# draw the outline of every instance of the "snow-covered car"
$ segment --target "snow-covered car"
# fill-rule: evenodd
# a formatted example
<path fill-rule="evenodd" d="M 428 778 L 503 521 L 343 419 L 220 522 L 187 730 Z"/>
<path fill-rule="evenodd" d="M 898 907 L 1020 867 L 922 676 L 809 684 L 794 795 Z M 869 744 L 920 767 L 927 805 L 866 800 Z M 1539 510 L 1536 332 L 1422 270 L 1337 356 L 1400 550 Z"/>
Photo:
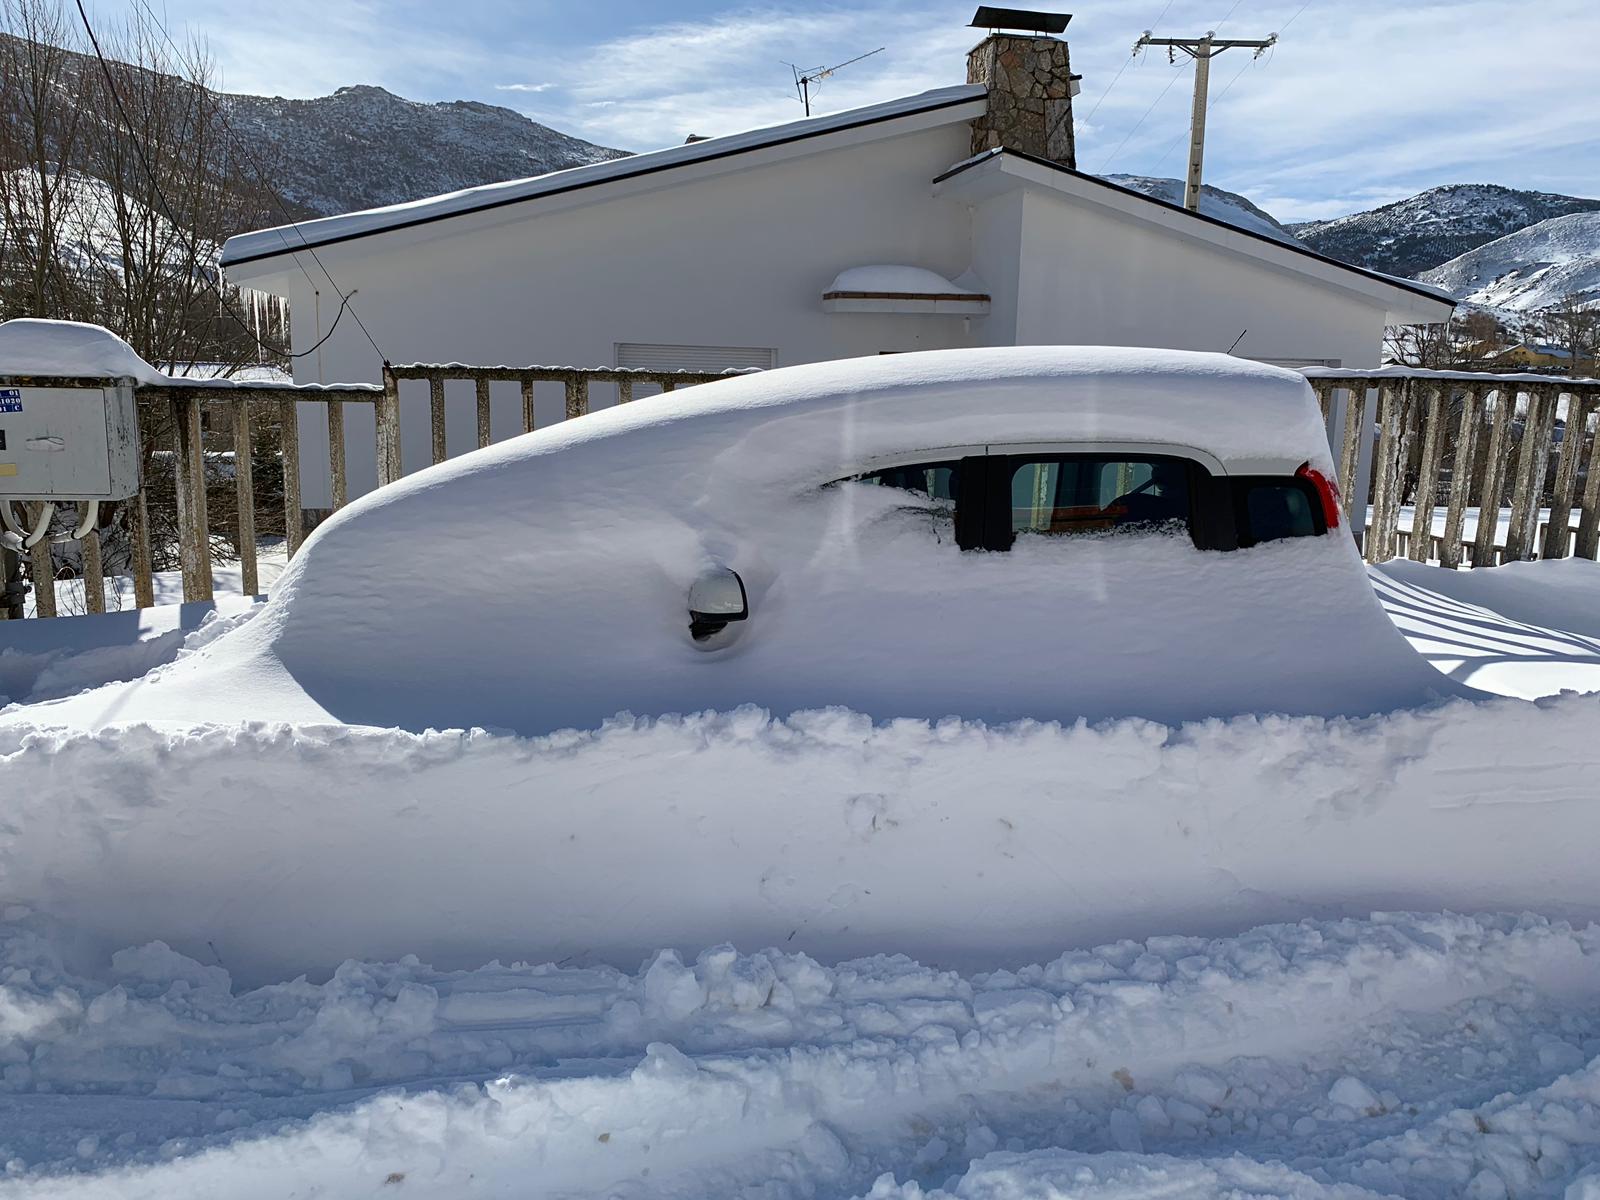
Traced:
<path fill-rule="evenodd" d="M 959 716 L 994 721 L 1142 716 L 1166 722 L 1243 713 L 1367 714 L 1461 692 L 1410 650 L 1377 604 L 1339 509 L 1325 432 L 1310 388 L 1297 374 L 1220 355 L 1132 349 L 1050 347 L 939 351 L 808 365 L 728 379 L 596 413 L 425 470 L 351 504 L 315 530 L 255 620 L 167 670 L 157 687 L 112 688 L 30 711 L 31 721 L 286 719 L 418 728 L 483 726 L 532 733 L 594 727 L 620 711 L 646 715 L 759 705 L 778 713 L 840 705 L 878 718 Z"/>

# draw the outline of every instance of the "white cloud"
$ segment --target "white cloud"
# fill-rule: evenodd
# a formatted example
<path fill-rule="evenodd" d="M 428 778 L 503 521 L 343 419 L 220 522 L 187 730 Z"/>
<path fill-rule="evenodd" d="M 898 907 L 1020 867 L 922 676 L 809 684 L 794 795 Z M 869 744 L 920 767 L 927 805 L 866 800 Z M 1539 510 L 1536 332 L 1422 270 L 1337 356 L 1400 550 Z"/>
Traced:
<path fill-rule="evenodd" d="M 559 86 L 552 82 L 543 82 L 538 84 L 524 83 L 500 84 L 495 85 L 495 90 L 525 93 L 542 93 Z"/>

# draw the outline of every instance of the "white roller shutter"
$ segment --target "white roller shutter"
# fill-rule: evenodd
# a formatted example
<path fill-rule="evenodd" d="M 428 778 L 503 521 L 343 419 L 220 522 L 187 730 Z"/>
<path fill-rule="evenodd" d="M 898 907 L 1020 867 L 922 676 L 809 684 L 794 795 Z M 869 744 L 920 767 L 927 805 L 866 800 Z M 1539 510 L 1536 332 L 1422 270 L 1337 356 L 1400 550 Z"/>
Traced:
<path fill-rule="evenodd" d="M 770 348 L 682 345 L 637 343 L 617 343 L 616 348 L 616 365 L 621 368 L 638 368 L 662 371 L 716 372 L 732 369 L 770 369 L 776 366 L 776 349 Z"/>

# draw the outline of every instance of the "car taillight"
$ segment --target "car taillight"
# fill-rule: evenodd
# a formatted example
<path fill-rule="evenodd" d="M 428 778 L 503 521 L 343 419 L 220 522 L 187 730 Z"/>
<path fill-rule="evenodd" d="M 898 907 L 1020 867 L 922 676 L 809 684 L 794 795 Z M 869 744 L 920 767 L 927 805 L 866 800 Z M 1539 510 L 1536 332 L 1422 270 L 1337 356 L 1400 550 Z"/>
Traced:
<path fill-rule="evenodd" d="M 1312 484 L 1319 498 L 1326 527 L 1331 530 L 1339 526 L 1342 514 L 1341 497 L 1337 483 L 1327 475 L 1307 463 L 1301 465 L 1296 472 L 1296 477 L 1307 481 Z"/>

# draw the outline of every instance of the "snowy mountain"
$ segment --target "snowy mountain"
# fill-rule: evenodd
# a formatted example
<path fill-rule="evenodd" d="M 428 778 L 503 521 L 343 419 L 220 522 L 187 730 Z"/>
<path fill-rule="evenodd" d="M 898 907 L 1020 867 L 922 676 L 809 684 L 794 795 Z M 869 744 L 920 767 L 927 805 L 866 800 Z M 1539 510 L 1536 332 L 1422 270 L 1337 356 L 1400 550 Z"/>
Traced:
<path fill-rule="evenodd" d="M 377 86 L 340 87 L 333 95 L 306 100 L 240 95 L 227 96 L 229 126 L 262 164 L 286 201 L 312 215 L 327 215 L 402 202 L 487 183 L 528 176 L 623 156 L 624 152 L 592 144 L 540 124 L 510 109 L 471 101 L 423 103 L 405 99 Z"/>
<path fill-rule="evenodd" d="M 1295 244 L 1298 240 L 1291 231 L 1263 210 L 1241 195 L 1202 184 L 1200 210 L 1202 214 L 1253 232 Z M 1182 180 L 1122 174 L 1114 174 L 1103 177 L 1108 181 L 1181 207 L 1183 202 L 1184 184 Z"/>
<path fill-rule="evenodd" d="M 1415 196 L 1372 210 L 1330 220 L 1291 224 L 1287 228 L 1296 238 L 1321 253 L 1360 266 L 1402 276 L 1415 276 L 1492 241 L 1551 218 L 1573 213 L 1600 211 L 1600 200 L 1516 189 L 1490 184 L 1456 184 L 1429 189 Z"/>
<path fill-rule="evenodd" d="M 1471 303 L 1516 312 L 1527 312 L 1552 305 L 1568 294 L 1577 293 L 1592 301 L 1600 301 L 1600 211 L 1584 211 L 1548 219 L 1477 247 L 1417 277 Z"/>

